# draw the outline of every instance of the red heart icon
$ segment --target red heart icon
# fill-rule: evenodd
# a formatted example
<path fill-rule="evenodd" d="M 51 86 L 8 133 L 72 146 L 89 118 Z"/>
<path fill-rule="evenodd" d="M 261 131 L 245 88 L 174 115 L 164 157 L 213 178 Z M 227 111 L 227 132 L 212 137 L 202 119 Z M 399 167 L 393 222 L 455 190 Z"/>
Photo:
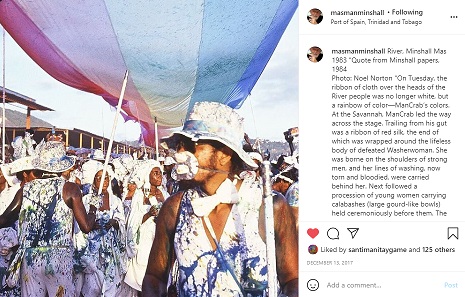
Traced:
<path fill-rule="evenodd" d="M 313 239 L 319 234 L 319 230 L 316 228 L 310 228 L 307 230 L 307 234 Z"/>

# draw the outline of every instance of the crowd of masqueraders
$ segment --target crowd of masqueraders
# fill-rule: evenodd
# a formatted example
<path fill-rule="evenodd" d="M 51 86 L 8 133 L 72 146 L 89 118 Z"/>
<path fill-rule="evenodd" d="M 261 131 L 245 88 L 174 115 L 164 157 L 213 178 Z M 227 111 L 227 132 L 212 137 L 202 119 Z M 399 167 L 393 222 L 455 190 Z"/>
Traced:
<path fill-rule="evenodd" d="M 29 131 L 13 141 L 13 162 L 0 165 L 0 258 L 1 296 L 156 296 L 167 291 L 170 296 L 267 296 L 269 284 L 264 230 L 262 161 L 269 159 L 269 154 L 264 155 L 243 141 L 242 119 L 230 108 L 220 103 L 198 103 L 187 117 L 183 129 L 166 139 L 161 155 L 157 160 L 125 154 L 113 155 L 105 167 L 105 153 L 98 149 L 86 156 L 76 156 L 75 151 L 66 149 L 60 135 L 51 134 L 37 144 Z M 298 152 L 290 156 L 282 155 L 276 160 L 271 160 L 271 183 L 274 195 L 276 271 L 275 281 L 280 296 L 298 296 L 297 240 L 298 224 Z"/>

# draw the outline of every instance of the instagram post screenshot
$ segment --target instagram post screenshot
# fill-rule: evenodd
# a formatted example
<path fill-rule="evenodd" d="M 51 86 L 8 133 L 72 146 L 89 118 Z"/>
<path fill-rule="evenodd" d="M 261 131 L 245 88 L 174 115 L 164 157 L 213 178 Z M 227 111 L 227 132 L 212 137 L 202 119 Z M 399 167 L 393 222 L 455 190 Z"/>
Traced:
<path fill-rule="evenodd" d="M 155 0 L 116 1 L 112 0 L 0 0 L 0 141 L 0 297 L 132 297 L 175 296 L 295 297 L 308 295 L 308 288 L 299 293 L 299 159 L 300 154 L 299 63 L 299 0 L 223 0 L 219 1 Z M 311 26 L 320 26 L 322 14 L 315 11 Z M 324 226 L 313 224 L 304 227 L 323 230 Z"/>
<path fill-rule="evenodd" d="M 455 1 L 430 2 L 418 1 L 300 1 L 299 6 L 299 67 L 300 157 L 301 201 L 299 223 L 299 293 L 305 296 L 465 296 L 465 259 L 463 173 L 465 162 L 464 149 L 465 107 L 463 91 L 465 62 L 462 55 L 465 38 L 465 17 L 462 3 Z"/>

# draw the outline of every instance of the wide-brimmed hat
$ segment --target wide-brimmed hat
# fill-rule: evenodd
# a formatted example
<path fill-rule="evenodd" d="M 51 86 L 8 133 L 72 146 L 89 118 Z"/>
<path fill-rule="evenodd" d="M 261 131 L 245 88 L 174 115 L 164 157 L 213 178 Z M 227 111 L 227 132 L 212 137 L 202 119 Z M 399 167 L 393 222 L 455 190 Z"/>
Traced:
<path fill-rule="evenodd" d="M 15 175 L 11 173 L 11 163 L 7 163 L 9 164 L 2 164 L 0 165 L 0 169 L 7 183 L 10 187 L 14 185 L 14 184 L 18 182 L 18 180 Z"/>
<path fill-rule="evenodd" d="M 74 166 L 75 162 L 75 157 L 66 155 L 66 149 L 63 143 L 58 141 L 47 141 L 49 142 L 42 141 L 36 148 L 36 152 L 37 156 L 33 158 L 32 163 L 35 169 L 37 169 L 49 172 L 63 172 L 69 169 Z"/>
<path fill-rule="evenodd" d="M 196 102 L 192 109 L 187 115 L 182 130 L 173 132 L 174 133 L 164 140 L 170 149 L 176 144 L 173 140 L 175 135 L 183 135 L 189 138 L 193 141 L 201 140 L 212 140 L 217 141 L 227 146 L 235 152 L 241 159 L 245 168 L 250 168 L 255 169 L 257 166 L 251 158 L 242 148 L 242 143 L 244 136 L 243 119 L 235 110 L 228 106 L 217 102 Z"/>
<path fill-rule="evenodd" d="M 27 156 L 18 159 L 10 163 L 9 164 L 10 170 L 10 174 L 13 175 L 14 175 L 19 172 L 27 170 L 31 170 L 35 168 L 34 167 L 32 163 L 32 160 L 35 158 L 31 156 Z"/>

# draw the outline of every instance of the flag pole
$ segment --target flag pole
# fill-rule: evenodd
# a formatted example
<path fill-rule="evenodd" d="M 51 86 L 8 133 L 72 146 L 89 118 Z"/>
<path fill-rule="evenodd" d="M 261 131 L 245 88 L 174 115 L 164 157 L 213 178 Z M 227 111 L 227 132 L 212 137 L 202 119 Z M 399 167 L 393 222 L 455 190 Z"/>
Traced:
<path fill-rule="evenodd" d="M 158 128 L 157 117 L 154 117 L 155 125 L 155 144 L 156 158 L 157 162 L 159 160 L 159 156 L 158 139 Z"/>
<path fill-rule="evenodd" d="M 109 161 L 110 156 L 111 154 L 114 137 L 115 132 L 119 116 L 121 111 L 121 107 L 126 87 L 128 78 L 128 70 L 126 70 L 120 95 L 114 119 L 114 123 L 113 125 L 109 143 L 106 154 L 105 161 L 103 169 L 102 178 L 99 185 L 98 194 L 99 195 L 102 193 L 103 185 L 105 178 Z"/>
<path fill-rule="evenodd" d="M 3 29 L 3 82 L 2 95 L 3 101 L 2 122 L 2 163 L 5 163 L 5 127 L 5 107 L 6 100 L 5 79 L 5 67 L 6 63 L 5 54 L 6 35 L 4 27 Z"/>
<path fill-rule="evenodd" d="M 264 184 L 263 189 L 263 196 L 265 208 L 265 227 L 266 237 L 265 236 L 266 245 L 267 265 L 268 271 L 268 297 L 274 297 L 278 296 L 277 283 L 276 256 L 275 239 L 274 224 L 273 201 L 273 195 L 272 191 L 271 178 L 272 174 L 270 161 L 266 160 L 261 164 L 262 168 L 263 176 L 262 176 Z"/>

